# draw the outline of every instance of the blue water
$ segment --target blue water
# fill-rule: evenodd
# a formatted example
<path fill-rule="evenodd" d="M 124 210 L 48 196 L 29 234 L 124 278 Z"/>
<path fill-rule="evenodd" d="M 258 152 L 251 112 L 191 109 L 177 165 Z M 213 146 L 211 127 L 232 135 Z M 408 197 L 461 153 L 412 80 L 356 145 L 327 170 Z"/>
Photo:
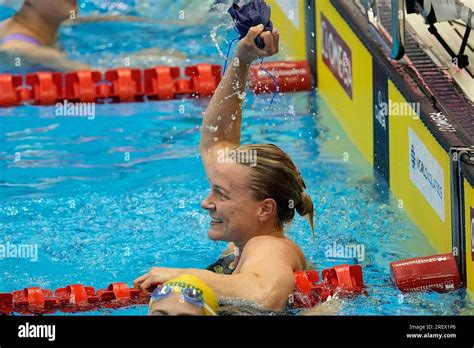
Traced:
<path fill-rule="evenodd" d="M 0 109 L 0 244 L 30 245 L 38 247 L 38 258 L 0 258 L 0 293 L 35 285 L 52 289 L 76 282 L 104 289 L 110 282 L 123 281 L 130 283 L 153 266 L 203 268 L 214 261 L 226 245 L 210 241 L 206 236 L 210 219 L 199 205 L 209 189 L 197 150 L 202 113 L 207 105 L 206 100 L 187 100 L 175 101 L 96 105 L 96 118 L 55 116 L 55 107 L 26 106 Z M 249 93 L 244 108 L 242 143 L 274 142 L 289 153 L 299 167 L 315 204 L 315 221 L 316 239 L 312 239 L 308 223 L 298 216 L 287 233 L 303 250 L 307 258 L 322 269 L 341 263 L 358 263 L 362 265 L 369 296 L 340 300 L 338 313 L 360 315 L 428 315 L 473 314 L 474 308 L 461 289 L 447 294 L 416 293 L 403 296 L 390 282 L 389 262 L 400 259 L 434 253 L 421 232 L 410 222 L 388 191 L 387 185 L 375 175 L 367 162 L 348 140 L 325 105 L 312 93 L 278 95 L 270 107 L 270 96 L 254 96 Z M 156 47 L 163 49 L 178 47 L 191 58 L 197 52 L 209 61 L 223 63 L 210 37 L 215 20 L 211 15 L 207 25 L 185 25 L 164 29 L 173 34 L 173 43 L 165 32 L 161 38 L 154 35 L 158 30 L 153 24 L 100 24 L 111 32 L 98 31 L 91 25 L 64 28 L 61 34 L 61 43 L 74 59 L 84 58 L 105 68 L 106 57 L 141 48 Z M 336 259 L 326 252 L 333 244 L 340 245 L 356 244 L 364 247 L 365 255 L 360 261 Z M 97 311 L 92 314 L 147 314 L 145 305 L 113 311 Z M 105 11 L 96 5 L 101 1 L 82 2 L 92 13 Z M 233 37 L 229 29 L 223 28 L 220 44 Z M 144 15 L 130 2 L 127 14 Z M 115 32 L 115 28 L 132 32 L 131 36 Z M 155 17 L 165 21 L 166 16 L 160 12 Z"/>

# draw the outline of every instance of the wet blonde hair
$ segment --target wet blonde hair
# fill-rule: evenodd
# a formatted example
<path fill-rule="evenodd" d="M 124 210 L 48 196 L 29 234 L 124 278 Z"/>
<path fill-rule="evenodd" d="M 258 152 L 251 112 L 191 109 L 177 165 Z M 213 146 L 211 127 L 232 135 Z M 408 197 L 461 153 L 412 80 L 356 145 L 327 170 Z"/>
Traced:
<path fill-rule="evenodd" d="M 289 223 L 294 219 L 295 211 L 301 216 L 307 216 L 314 236 L 314 207 L 311 197 L 305 192 L 306 186 L 300 173 L 291 159 L 285 152 L 278 147 L 272 144 L 250 144 L 237 147 L 233 150 L 256 153 L 256 166 L 250 166 L 251 172 L 249 179 L 249 186 L 255 199 L 259 201 L 269 198 L 274 199 L 277 205 L 277 211 L 276 228 L 283 229 L 285 224 Z"/>

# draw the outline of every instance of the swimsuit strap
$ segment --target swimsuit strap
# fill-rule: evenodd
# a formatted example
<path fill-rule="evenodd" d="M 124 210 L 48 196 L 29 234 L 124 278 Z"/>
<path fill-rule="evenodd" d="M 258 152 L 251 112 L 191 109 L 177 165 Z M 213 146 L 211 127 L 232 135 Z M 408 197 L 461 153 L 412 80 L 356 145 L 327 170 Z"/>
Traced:
<path fill-rule="evenodd" d="M 0 37 L 0 41 L 3 43 L 10 41 L 21 41 L 29 43 L 35 46 L 42 46 L 41 42 L 38 40 L 28 35 L 24 34 L 11 34 L 1 38 Z"/>
<path fill-rule="evenodd" d="M 207 270 L 219 274 L 224 274 L 229 275 L 233 273 L 236 265 L 234 263 L 236 259 L 236 255 L 234 253 L 230 253 L 230 254 L 223 255 L 215 262 L 207 267 Z"/>
<path fill-rule="evenodd" d="M 19 33 L 17 34 L 9 34 L 2 38 L 0 38 L 0 43 L 4 43 L 10 41 L 21 41 L 29 43 L 35 46 L 43 46 L 43 44 L 38 40 L 26 34 L 23 34 Z M 1 31 L 6 24 L 6 20 L 5 20 L 1 22 L 0 23 L 0 29 Z"/>

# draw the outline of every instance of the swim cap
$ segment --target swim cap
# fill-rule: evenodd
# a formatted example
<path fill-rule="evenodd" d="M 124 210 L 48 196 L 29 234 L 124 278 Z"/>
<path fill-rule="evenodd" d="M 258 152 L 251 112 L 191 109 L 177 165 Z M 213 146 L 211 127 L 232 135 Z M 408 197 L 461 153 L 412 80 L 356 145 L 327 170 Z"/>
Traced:
<path fill-rule="evenodd" d="M 218 308 L 218 301 L 217 297 L 212 289 L 203 281 L 197 277 L 193 275 L 187 274 L 172 279 L 162 284 L 161 286 L 167 285 L 173 287 L 182 289 L 193 288 L 201 291 L 204 304 L 203 308 L 205 312 L 206 316 L 213 316 L 217 314 Z M 150 303 L 150 305 L 155 301 L 152 296 Z"/>
<path fill-rule="evenodd" d="M 234 20 L 235 27 L 240 35 L 239 39 L 245 38 L 250 28 L 262 24 L 264 27 L 264 31 L 273 31 L 273 25 L 270 19 L 271 15 L 271 7 L 262 0 L 253 0 L 240 7 L 237 3 L 233 3 L 228 12 Z M 264 49 L 265 44 L 261 37 L 257 37 L 255 41 L 258 48 Z"/>

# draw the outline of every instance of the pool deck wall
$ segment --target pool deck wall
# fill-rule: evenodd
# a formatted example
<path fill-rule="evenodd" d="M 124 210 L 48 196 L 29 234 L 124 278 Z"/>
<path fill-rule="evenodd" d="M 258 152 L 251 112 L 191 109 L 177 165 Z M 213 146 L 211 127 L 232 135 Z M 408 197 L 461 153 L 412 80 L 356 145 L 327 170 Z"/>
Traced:
<path fill-rule="evenodd" d="M 466 267 L 466 277 L 467 285 L 471 295 L 474 296 L 474 248 L 474 175 L 474 169 L 472 164 L 469 169 L 465 168 L 466 171 L 471 171 L 470 180 L 463 178 L 464 200 L 464 220 L 463 222 L 465 234 L 465 243 L 466 247 L 465 251 Z"/>
<path fill-rule="evenodd" d="M 306 50 L 306 57 L 314 70 L 318 93 L 338 120 L 349 138 L 372 166 L 388 183 L 399 204 L 425 235 L 436 251 L 440 253 L 453 252 L 458 258 L 460 268 L 465 269 L 465 282 L 469 291 L 474 292 L 474 248 L 473 243 L 474 225 L 474 172 L 472 164 L 452 165 L 456 159 L 454 149 L 473 146 L 472 137 L 457 123 L 451 122 L 450 115 L 442 105 L 438 109 L 424 90 L 418 87 L 403 65 L 390 60 L 370 33 L 366 19 L 352 1 L 342 0 L 294 0 L 284 1 L 270 0 L 274 23 L 282 32 L 282 47 L 286 47 L 280 55 L 281 60 L 302 59 L 302 49 Z M 298 8 L 300 30 L 295 32 L 294 13 L 293 8 Z M 458 174 L 462 179 L 456 185 Z"/>
<path fill-rule="evenodd" d="M 268 0 L 267 2 L 271 7 L 271 16 L 274 27 L 280 29 L 280 51 L 276 59 L 292 61 L 306 60 L 306 47 L 305 43 L 306 39 L 305 14 L 305 1 L 299 0 Z"/>

